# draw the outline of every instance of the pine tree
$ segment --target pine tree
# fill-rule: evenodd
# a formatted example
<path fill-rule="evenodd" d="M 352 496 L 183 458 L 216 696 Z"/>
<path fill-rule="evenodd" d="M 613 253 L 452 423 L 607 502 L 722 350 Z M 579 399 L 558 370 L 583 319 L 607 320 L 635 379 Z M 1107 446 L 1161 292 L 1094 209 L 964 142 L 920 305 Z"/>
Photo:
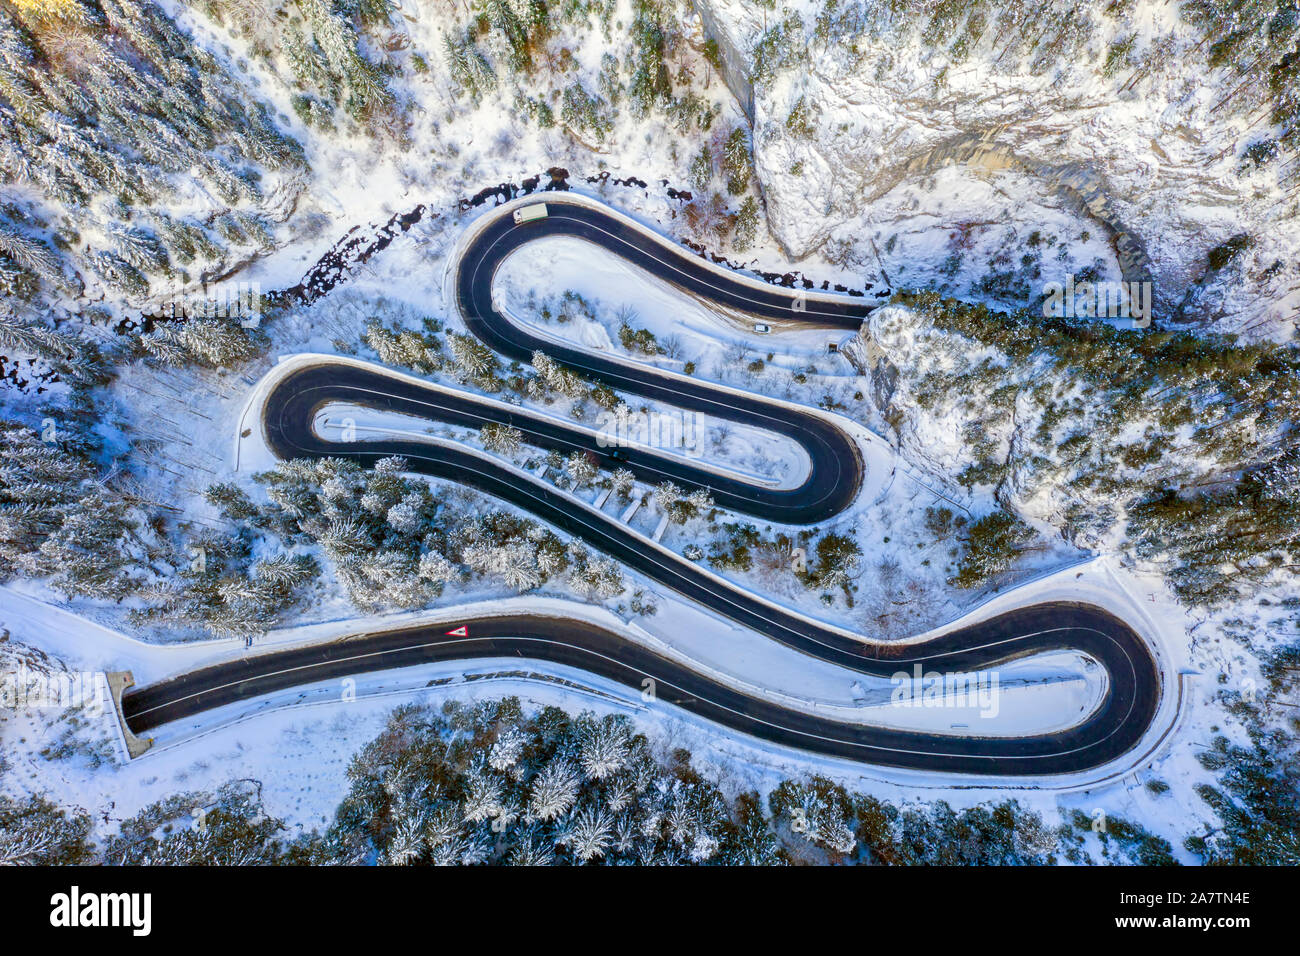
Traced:
<path fill-rule="evenodd" d="M 603 809 L 598 807 L 586 807 L 575 815 L 566 827 L 561 840 L 575 857 L 585 863 L 604 856 L 606 848 L 610 846 L 612 839 L 613 821 Z"/>
<path fill-rule="evenodd" d="M 522 432 L 512 426 L 495 423 L 489 423 L 480 429 L 480 440 L 487 450 L 505 456 L 513 455 L 520 448 L 523 437 Z"/>
<path fill-rule="evenodd" d="M 744 252 L 752 248 L 757 237 L 758 229 L 758 207 L 757 200 L 752 196 L 747 196 L 743 202 L 737 215 L 735 230 L 732 239 L 733 248 L 739 252 Z"/>
<path fill-rule="evenodd" d="M 569 761 L 561 758 L 555 758 L 542 769 L 533 780 L 530 793 L 529 813 L 532 818 L 545 822 L 557 819 L 568 811 L 577 797 L 579 789 L 579 779 L 577 771 Z"/>
<path fill-rule="evenodd" d="M 738 127 L 726 138 L 722 156 L 722 172 L 727 181 L 727 192 L 732 195 L 741 195 L 747 191 L 753 171 L 753 163 L 750 149 L 748 131 L 743 127 Z"/>
<path fill-rule="evenodd" d="M 629 736 L 625 725 L 612 717 L 592 726 L 583 737 L 579 755 L 579 761 L 585 774 L 593 780 L 602 780 L 612 775 L 625 765 L 629 755 Z"/>
<path fill-rule="evenodd" d="M 33 865 L 39 866 L 78 865 L 92 862 L 94 853 L 90 840 L 92 825 L 90 818 L 83 813 L 70 814 L 51 803 L 44 796 L 33 796 L 20 800 L 0 794 L 0 866 Z"/>
<path fill-rule="evenodd" d="M 576 487 L 581 487 L 590 483 L 598 475 L 598 468 L 592 457 L 584 451 L 575 451 L 565 460 L 565 471 Z"/>
<path fill-rule="evenodd" d="M 622 501 L 629 501 L 631 492 L 635 484 L 635 474 L 629 469 L 621 467 L 612 474 L 612 488 L 615 495 Z"/>

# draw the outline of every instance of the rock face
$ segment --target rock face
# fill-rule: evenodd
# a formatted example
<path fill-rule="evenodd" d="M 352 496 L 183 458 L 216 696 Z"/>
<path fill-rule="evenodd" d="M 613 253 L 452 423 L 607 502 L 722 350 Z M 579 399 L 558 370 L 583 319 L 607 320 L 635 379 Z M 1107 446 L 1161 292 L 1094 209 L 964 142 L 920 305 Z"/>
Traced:
<path fill-rule="evenodd" d="M 751 65 L 747 50 L 742 50 L 735 45 L 736 38 L 724 22 L 719 20 L 719 13 L 710 3 L 697 1 L 692 4 L 700 17 L 706 34 L 717 43 L 719 58 L 722 64 L 721 75 L 728 88 L 752 122 L 754 114 L 754 88 L 749 78 Z"/>
<path fill-rule="evenodd" d="M 1076 213 L 1086 229 L 1107 238 L 1114 269 L 1127 281 L 1155 280 L 1156 313 L 1227 331 L 1283 325 L 1300 310 L 1300 200 L 1286 176 L 1300 176 L 1300 163 L 1242 172 L 1241 152 L 1268 130 L 1218 105 L 1230 75 L 1208 83 L 1200 39 L 1178 19 L 1176 4 L 1139 0 L 1125 22 L 1107 19 L 1100 3 L 1081 13 L 1068 42 L 1014 45 L 1015 31 L 994 22 L 957 59 L 950 46 L 963 21 L 940 41 L 923 37 L 923 23 L 896 25 L 881 21 L 882 12 L 861 6 L 850 22 L 822 26 L 814 6 L 802 25 L 740 0 L 695 0 L 703 21 L 719 45 L 728 84 L 753 117 L 756 172 L 764 194 L 769 229 L 790 257 L 799 260 L 849 232 L 870 240 L 873 206 L 908 184 L 924 183 L 944 168 L 956 167 L 972 181 L 999 177 L 1011 213 L 1003 220 L 1026 231 L 1035 227 L 1033 210 L 1018 222 L 1016 208 L 1051 196 Z M 1209 251 L 1243 232 L 1255 242 L 1226 274 L 1206 274 Z M 1193 298 L 1211 304 L 1199 312 L 1177 309 L 1202 277 L 1219 286 L 1214 294 Z M 761 38 L 780 33 L 779 43 L 795 50 L 774 68 Z M 1107 69 L 1108 51 L 1130 32 L 1135 38 L 1121 67 Z M 916 217 L 944 218 L 942 193 L 912 210 Z"/>

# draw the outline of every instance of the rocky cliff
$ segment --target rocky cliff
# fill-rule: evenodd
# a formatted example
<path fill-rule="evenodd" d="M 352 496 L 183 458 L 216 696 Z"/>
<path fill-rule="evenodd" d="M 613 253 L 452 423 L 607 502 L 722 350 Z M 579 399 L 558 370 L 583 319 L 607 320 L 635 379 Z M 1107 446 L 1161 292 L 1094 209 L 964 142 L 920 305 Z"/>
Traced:
<path fill-rule="evenodd" d="M 967 225 L 1011 249 L 1052 219 L 1064 244 L 1094 235 L 1105 238 L 1099 277 L 1154 280 L 1158 316 L 1225 330 L 1287 337 L 1300 311 L 1299 162 L 1283 156 L 1258 166 L 1274 135 L 1266 82 L 1233 64 L 1207 69 L 1204 31 L 1181 18 L 1179 4 L 1145 0 L 1128 4 L 1000 4 L 996 12 L 981 5 L 924 4 L 919 14 L 877 3 L 802 3 L 771 10 L 742 0 L 696 0 L 702 19 L 719 44 L 729 86 L 752 113 L 756 170 L 763 190 L 769 229 L 790 256 L 798 260 L 817 251 L 887 275 L 900 285 L 948 286 L 956 294 L 975 292 L 997 251 L 953 265 L 953 229 Z M 993 184 L 995 205 L 982 214 L 960 202 Z M 1028 284 L 1031 294 L 1073 263 L 1043 265 Z M 1211 268 L 1230 251 L 1228 269 Z"/>

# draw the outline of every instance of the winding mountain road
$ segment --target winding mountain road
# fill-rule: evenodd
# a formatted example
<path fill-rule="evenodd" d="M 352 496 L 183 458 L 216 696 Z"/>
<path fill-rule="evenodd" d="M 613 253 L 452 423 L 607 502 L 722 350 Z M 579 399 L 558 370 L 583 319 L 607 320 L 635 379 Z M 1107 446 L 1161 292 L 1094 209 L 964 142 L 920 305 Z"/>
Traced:
<path fill-rule="evenodd" d="M 1017 737 L 961 736 L 888 729 L 832 720 L 751 696 L 591 623 L 538 616 L 485 617 L 457 623 L 468 628 L 420 626 L 362 635 L 324 645 L 260 654 L 200 670 L 125 694 L 122 715 L 135 733 L 215 707 L 309 682 L 433 661 L 517 657 L 573 666 L 640 690 L 653 680 L 656 699 L 765 740 L 869 763 L 959 774 L 1018 776 L 1070 774 L 1103 766 L 1131 751 L 1143 738 L 1157 711 L 1161 692 L 1160 671 L 1144 639 L 1114 615 L 1086 603 L 1058 602 L 1027 607 L 918 643 L 877 644 L 781 607 L 672 552 L 589 503 L 477 450 L 444 441 L 383 440 L 339 442 L 318 435 L 313 425 L 323 408 L 340 402 L 478 429 L 489 421 L 512 425 L 539 449 L 587 450 L 608 466 L 616 461 L 590 431 L 467 393 L 448 391 L 353 361 L 323 361 L 279 375 L 261 405 L 266 444 L 278 457 L 345 457 L 366 465 L 399 454 L 415 472 L 468 485 L 517 506 L 695 602 L 791 648 L 858 672 L 884 677 L 916 666 L 939 673 L 971 673 L 1039 652 L 1073 650 L 1094 658 L 1109 675 L 1105 695 L 1096 710 L 1066 731 Z M 702 469 L 685 460 L 636 447 L 623 449 L 616 462 L 647 482 L 670 479 L 687 489 L 705 487 L 723 508 L 791 525 L 826 521 L 853 501 L 862 485 L 864 465 L 856 443 L 825 415 L 541 338 L 511 322 L 492 302 L 493 275 L 509 254 L 527 243 L 558 234 L 584 239 L 691 293 L 753 316 L 855 329 L 872 306 L 864 300 L 791 292 L 726 275 L 626 219 L 589 203 L 548 196 L 549 216 L 517 225 L 504 208 L 480 221 L 454 264 L 455 301 L 471 332 L 505 357 L 528 363 L 537 349 L 611 388 L 783 434 L 804 447 L 812 464 L 798 488 L 769 488 Z"/>

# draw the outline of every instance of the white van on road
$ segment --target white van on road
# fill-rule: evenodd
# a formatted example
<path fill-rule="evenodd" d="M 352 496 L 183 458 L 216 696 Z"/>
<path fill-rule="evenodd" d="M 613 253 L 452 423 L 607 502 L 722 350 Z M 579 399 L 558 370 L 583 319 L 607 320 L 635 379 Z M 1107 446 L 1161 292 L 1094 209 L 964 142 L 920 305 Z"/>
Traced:
<path fill-rule="evenodd" d="M 519 224 L 547 217 L 548 213 L 547 207 L 545 203 L 529 204 L 513 211 L 513 215 L 514 223 Z"/>

